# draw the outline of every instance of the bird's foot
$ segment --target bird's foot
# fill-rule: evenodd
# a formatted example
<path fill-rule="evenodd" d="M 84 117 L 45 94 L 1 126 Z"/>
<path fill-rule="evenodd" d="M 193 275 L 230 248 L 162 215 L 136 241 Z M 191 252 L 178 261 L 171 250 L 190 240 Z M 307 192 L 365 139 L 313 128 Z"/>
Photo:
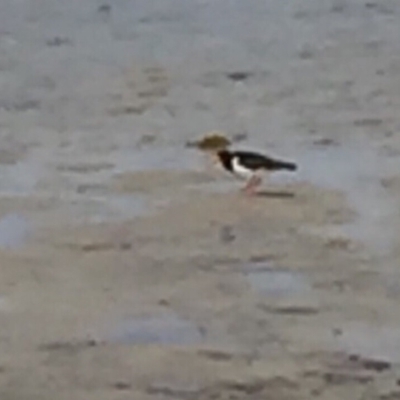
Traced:
<path fill-rule="evenodd" d="M 249 180 L 249 181 L 245 187 L 240 190 L 245 194 L 249 196 L 253 196 L 256 195 L 256 188 L 260 185 L 262 181 L 260 177 L 254 176 Z"/>
<path fill-rule="evenodd" d="M 247 186 L 241 189 L 241 192 L 245 195 L 250 197 L 256 195 L 256 190 L 255 192 L 256 187 L 252 185 L 253 186 Z"/>

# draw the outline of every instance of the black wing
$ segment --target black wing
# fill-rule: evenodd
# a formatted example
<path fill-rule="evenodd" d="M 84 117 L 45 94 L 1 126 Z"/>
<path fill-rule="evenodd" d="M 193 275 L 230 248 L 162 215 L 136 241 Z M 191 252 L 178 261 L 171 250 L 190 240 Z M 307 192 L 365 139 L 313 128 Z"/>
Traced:
<path fill-rule="evenodd" d="M 277 160 L 261 154 L 253 152 L 247 151 L 237 151 L 233 152 L 233 156 L 236 156 L 241 164 L 246 167 L 254 170 L 263 168 L 269 170 L 278 170 L 283 169 L 294 170 L 297 168 L 294 163 Z"/>
<path fill-rule="evenodd" d="M 233 151 L 233 156 L 237 157 L 239 160 L 240 164 L 251 169 L 256 169 L 268 167 L 268 164 L 272 163 L 275 161 L 268 157 L 258 153 L 247 151 L 235 151 L 234 153 Z"/>

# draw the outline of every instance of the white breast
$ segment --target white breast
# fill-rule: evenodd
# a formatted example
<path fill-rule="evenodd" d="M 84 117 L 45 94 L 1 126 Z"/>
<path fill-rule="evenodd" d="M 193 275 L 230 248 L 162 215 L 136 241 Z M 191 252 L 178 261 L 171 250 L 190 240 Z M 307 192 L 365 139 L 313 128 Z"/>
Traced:
<path fill-rule="evenodd" d="M 234 157 L 232 160 L 232 164 L 233 172 L 237 175 L 243 178 L 247 179 L 253 176 L 254 174 L 255 173 L 251 170 L 246 168 L 239 163 L 239 161 L 238 157 Z"/>

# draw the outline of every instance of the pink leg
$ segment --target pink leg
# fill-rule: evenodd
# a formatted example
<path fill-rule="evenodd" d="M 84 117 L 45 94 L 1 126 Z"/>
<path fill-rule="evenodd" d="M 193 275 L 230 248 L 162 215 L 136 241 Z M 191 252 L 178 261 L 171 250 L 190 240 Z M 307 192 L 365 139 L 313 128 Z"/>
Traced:
<path fill-rule="evenodd" d="M 242 189 L 245 194 L 251 196 L 256 194 L 255 189 L 261 184 L 262 180 L 261 178 L 255 175 L 253 175 L 248 182 L 244 188 Z"/>
<path fill-rule="evenodd" d="M 249 190 L 252 185 L 254 180 L 254 176 L 253 176 L 247 181 L 246 185 L 240 190 L 243 191 L 244 193 L 248 193 Z"/>

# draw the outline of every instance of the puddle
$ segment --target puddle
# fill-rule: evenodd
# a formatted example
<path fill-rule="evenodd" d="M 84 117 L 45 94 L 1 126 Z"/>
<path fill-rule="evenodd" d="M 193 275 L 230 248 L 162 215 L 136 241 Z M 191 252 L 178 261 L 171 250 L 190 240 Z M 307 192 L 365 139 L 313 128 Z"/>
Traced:
<path fill-rule="evenodd" d="M 341 327 L 342 333 L 337 339 L 339 350 L 352 354 L 358 354 L 369 358 L 380 359 L 396 363 L 400 362 L 400 327 L 382 326 L 356 322 Z"/>
<path fill-rule="evenodd" d="M 387 253 L 393 246 L 397 228 L 392 222 L 397 208 L 396 199 L 392 198 L 382 186 L 380 182 L 383 177 L 396 173 L 400 167 L 400 160 L 396 163 L 391 160 L 383 159 L 379 156 L 378 151 L 366 143 L 356 141 L 342 146 L 334 146 L 327 148 L 319 149 L 302 148 L 297 150 L 297 160 L 300 167 L 297 178 L 324 188 L 343 191 L 346 195 L 349 202 L 349 206 L 355 210 L 359 217 L 350 223 L 341 226 L 343 234 L 370 247 L 376 253 Z"/>
<path fill-rule="evenodd" d="M 20 214 L 16 214 L 12 213 L 7 215 L 0 219 L 0 248 L 5 249 L 15 249 L 20 247 L 24 245 L 27 239 L 31 226 L 28 220 Z"/>
<path fill-rule="evenodd" d="M 249 263 L 244 273 L 251 287 L 255 290 L 266 296 L 279 297 L 285 297 L 294 295 L 298 295 L 310 292 L 313 289 L 311 285 L 304 275 L 298 272 L 290 271 L 273 267 L 269 263 L 261 262 L 254 262 Z"/>
<path fill-rule="evenodd" d="M 200 329 L 190 322 L 171 313 L 155 317 L 143 318 L 134 318 L 123 321 L 117 325 L 113 333 L 108 337 L 108 341 L 116 343 L 129 344 L 135 345 L 140 344 L 182 345 L 193 345 L 203 341 L 203 337 Z"/>
<path fill-rule="evenodd" d="M 305 278 L 299 274 L 285 271 L 270 270 L 272 271 L 254 272 L 246 274 L 248 281 L 253 288 L 264 295 L 271 296 L 284 296 L 300 294 L 310 291 L 311 287 Z"/>
<path fill-rule="evenodd" d="M 24 161 L 25 162 L 19 162 L 13 165 L 0 166 L 0 195 L 5 196 L 29 196 L 33 193 L 42 173 L 42 166 Z"/>

